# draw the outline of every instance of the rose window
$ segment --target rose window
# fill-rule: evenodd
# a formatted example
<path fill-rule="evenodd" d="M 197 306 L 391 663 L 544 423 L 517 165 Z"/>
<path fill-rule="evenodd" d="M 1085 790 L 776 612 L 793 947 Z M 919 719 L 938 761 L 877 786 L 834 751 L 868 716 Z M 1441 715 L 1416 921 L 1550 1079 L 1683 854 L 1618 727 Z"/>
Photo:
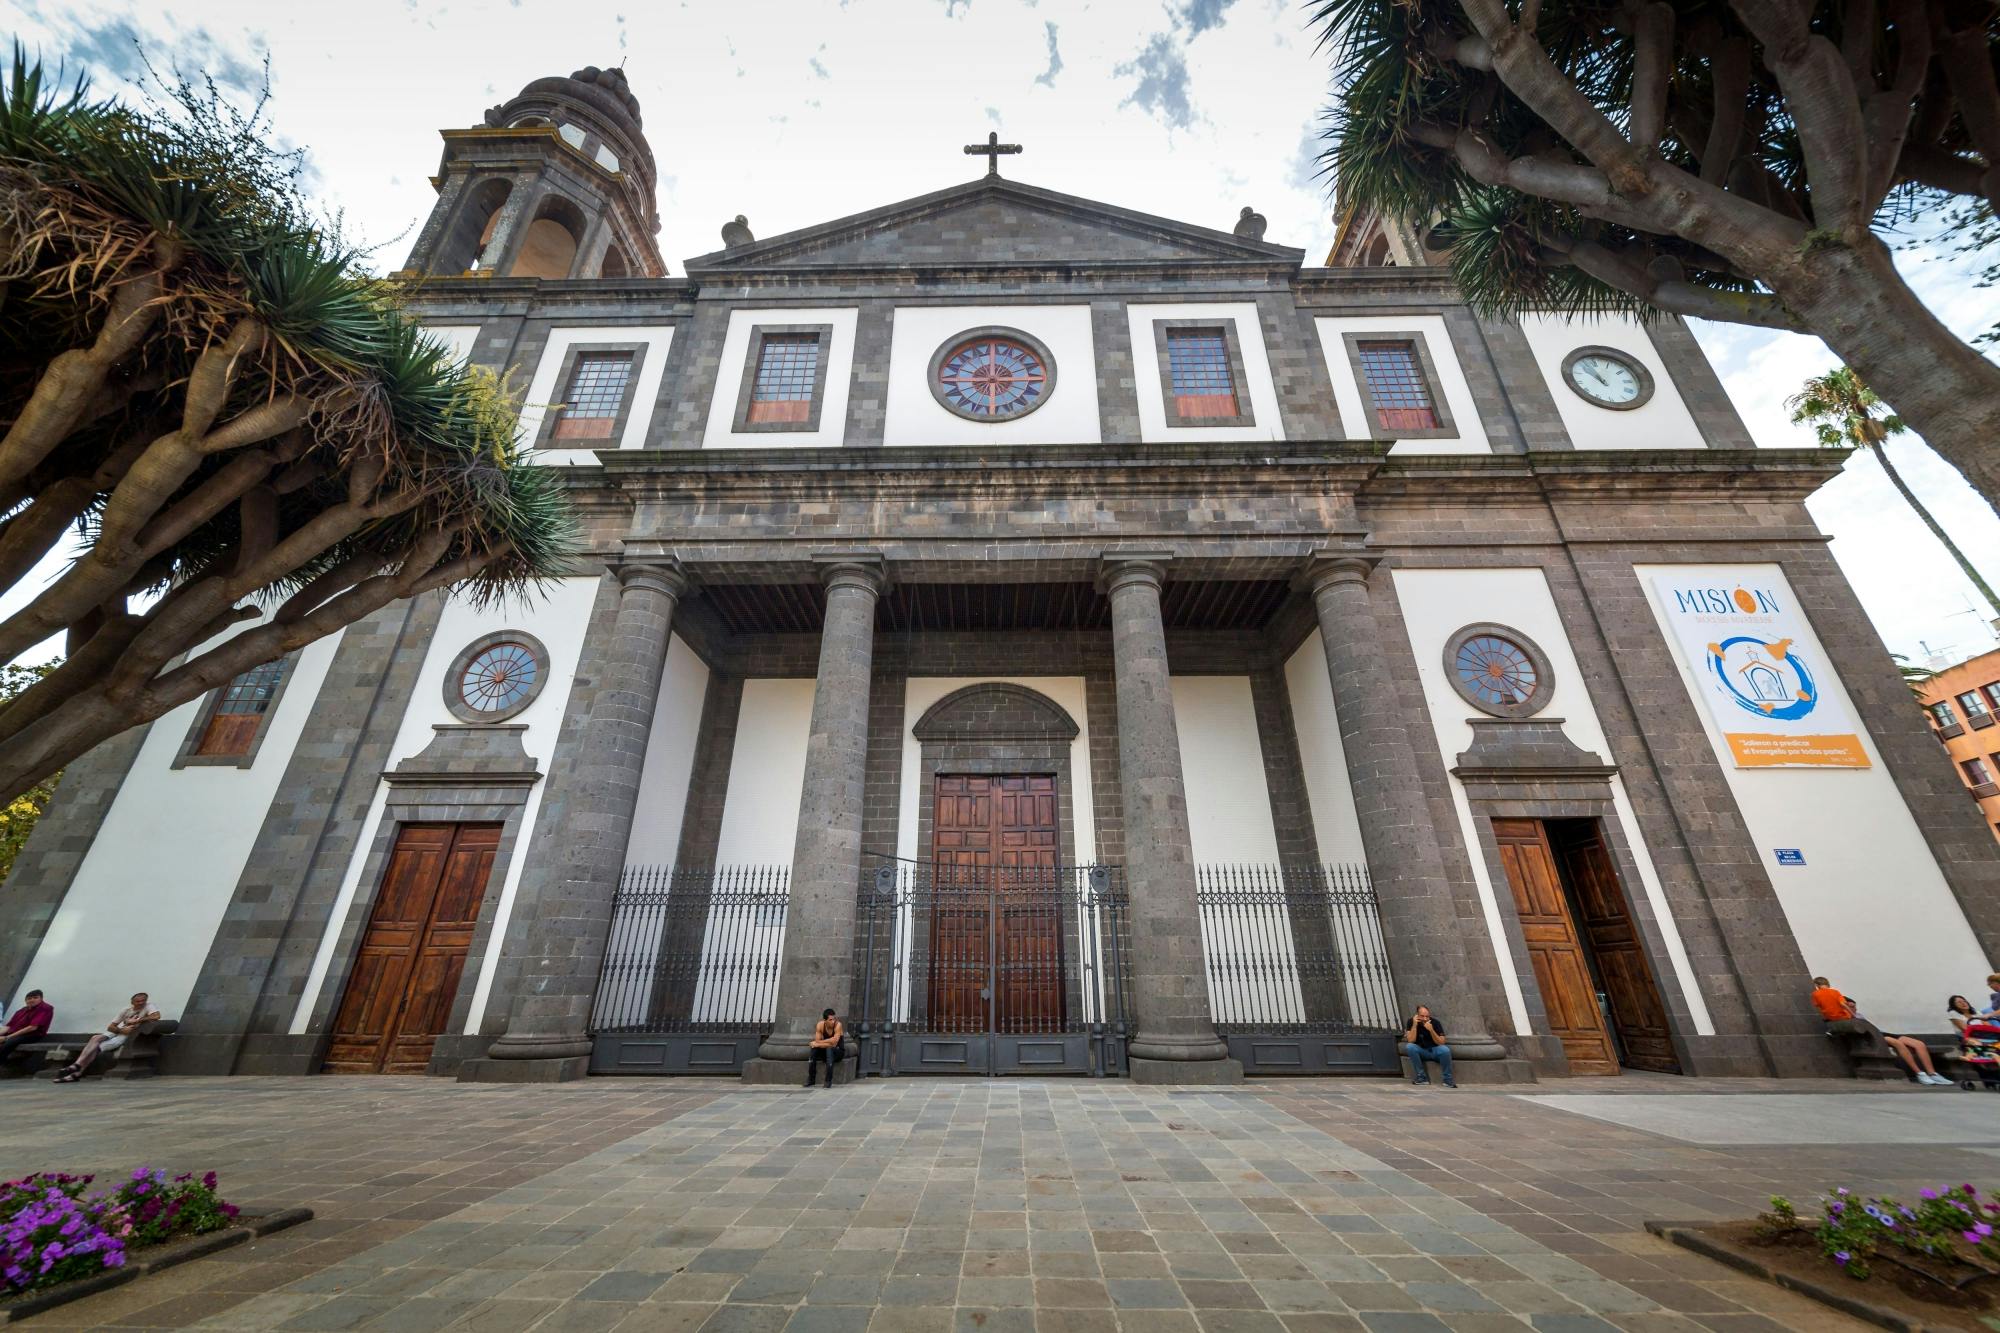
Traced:
<path fill-rule="evenodd" d="M 1463 688 L 1482 702 L 1495 707 L 1515 707 L 1528 703 L 1534 694 L 1539 677 L 1534 661 L 1520 645 L 1496 635 L 1480 634 L 1468 638 L 1458 647 L 1453 664 L 1458 680 Z"/>
<path fill-rule="evenodd" d="M 1044 354 L 1020 339 L 1003 336 L 978 336 L 958 344 L 943 357 L 936 373 L 936 392 L 941 402 L 956 414 L 977 420 L 998 421 L 1018 417 L 1042 405 L 1053 379 Z"/>
<path fill-rule="evenodd" d="M 534 687 L 539 671 L 536 655 L 527 645 L 514 642 L 500 642 L 485 648 L 475 655 L 462 670 L 459 683 L 461 696 L 467 706 L 479 713 L 497 713 L 508 709 L 525 699 Z"/>

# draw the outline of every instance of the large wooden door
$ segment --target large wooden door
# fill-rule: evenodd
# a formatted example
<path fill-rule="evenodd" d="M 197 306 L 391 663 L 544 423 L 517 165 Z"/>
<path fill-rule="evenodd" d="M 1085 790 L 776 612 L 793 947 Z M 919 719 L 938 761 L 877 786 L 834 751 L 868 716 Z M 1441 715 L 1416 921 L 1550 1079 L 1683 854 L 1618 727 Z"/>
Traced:
<path fill-rule="evenodd" d="M 1612 1040 L 1604 1025 L 1588 961 L 1567 905 L 1560 873 L 1542 822 L 1534 819 L 1495 819 L 1492 824 L 1551 1029 L 1561 1042 L 1571 1070 L 1578 1074 L 1616 1074 L 1621 1072 Z"/>
<path fill-rule="evenodd" d="M 459 986 L 484 891 L 493 867 L 501 832 L 500 824 L 408 824 L 400 829 L 335 1022 L 325 1068 L 336 1073 L 424 1073 Z"/>
<path fill-rule="evenodd" d="M 1060 848 L 1056 782 L 1053 775 L 940 775 L 937 779 L 932 835 L 934 879 L 929 997 L 932 1028 L 945 1031 L 1025 1033 L 1059 1030 L 1064 1018 L 1061 895 L 1056 873 Z"/>
<path fill-rule="evenodd" d="M 1680 1073 L 1665 1008 L 1612 860 L 1596 820 L 1561 821 L 1549 829 L 1570 886 L 1599 981 L 1605 990 L 1626 1062 L 1635 1068 L 1668 1073 Z"/>

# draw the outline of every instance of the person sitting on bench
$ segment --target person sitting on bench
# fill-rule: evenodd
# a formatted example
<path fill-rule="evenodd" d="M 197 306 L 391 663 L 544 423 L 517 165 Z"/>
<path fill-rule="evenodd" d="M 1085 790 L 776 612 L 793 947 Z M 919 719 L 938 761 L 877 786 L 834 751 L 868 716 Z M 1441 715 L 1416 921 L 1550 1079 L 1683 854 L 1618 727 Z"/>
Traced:
<path fill-rule="evenodd" d="M 149 1008 L 149 996 L 142 991 L 131 996 L 131 1005 L 108 1024 L 105 1031 L 91 1037 L 71 1064 L 64 1069 L 55 1080 L 59 1083 L 75 1083 L 99 1053 L 117 1051 L 144 1023 L 160 1021 L 160 1012 Z"/>
<path fill-rule="evenodd" d="M 1936 1073 L 1927 1044 L 1915 1037 L 1889 1034 L 1876 1030 L 1889 1049 L 1905 1066 L 1918 1083 L 1927 1086 L 1955 1086 L 1954 1081 Z M 1846 1021 L 1866 1023 L 1861 1017 L 1855 1002 L 1833 987 L 1826 977 L 1814 977 L 1811 999 L 1814 1006 L 1830 1024 Z"/>
<path fill-rule="evenodd" d="M 45 1000 L 41 990 L 32 990 L 27 993 L 22 1007 L 8 1018 L 4 1030 L 0 1030 L 0 1060 L 10 1058 L 19 1046 L 44 1039 L 53 1020 L 54 1010 Z"/>

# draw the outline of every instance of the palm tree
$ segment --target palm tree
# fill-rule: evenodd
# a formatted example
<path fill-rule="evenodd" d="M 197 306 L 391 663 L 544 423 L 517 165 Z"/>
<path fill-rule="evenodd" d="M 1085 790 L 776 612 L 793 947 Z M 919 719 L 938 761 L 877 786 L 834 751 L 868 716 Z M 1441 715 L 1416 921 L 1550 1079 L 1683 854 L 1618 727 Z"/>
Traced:
<path fill-rule="evenodd" d="M 1812 424 L 1821 444 L 1831 446 L 1850 445 L 1870 451 L 1897 490 L 1944 547 L 2000 619 L 2000 598 L 1911 490 L 1882 447 L 1888 438 L 1907 432 L 1902 418 L 1886 410 L 1879 417 L 1876 410 L 1883 407 L 1877 396 L 1851 368 L 1843 366 L 1807 380 L 1801 392 L 1786 400 L 1794 424 Z"/>

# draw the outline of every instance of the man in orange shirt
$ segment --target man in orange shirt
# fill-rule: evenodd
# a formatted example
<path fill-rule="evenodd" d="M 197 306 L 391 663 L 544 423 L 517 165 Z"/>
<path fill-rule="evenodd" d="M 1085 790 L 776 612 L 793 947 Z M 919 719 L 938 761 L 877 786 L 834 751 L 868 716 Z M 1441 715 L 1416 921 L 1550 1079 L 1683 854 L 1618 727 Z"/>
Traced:
<path fill-rule="evenodd" d="M 1953 1081 L 1938 1074 L 1935 1070 L 1928 1047 L 1919 1039 L 1914 1037 L 1880 1033 L 1885 1044 L 1907 1067 L 1918 1083 L 1929 1086 L 1954 1086 Z M 1815 1007 L 1830 1024 L 1844 1021 L 1872 1025 L 1860 1017 L 1855 1003 L 1831 985 L 1827 977 L 1815 977 L 1811 1000 Z"/>

